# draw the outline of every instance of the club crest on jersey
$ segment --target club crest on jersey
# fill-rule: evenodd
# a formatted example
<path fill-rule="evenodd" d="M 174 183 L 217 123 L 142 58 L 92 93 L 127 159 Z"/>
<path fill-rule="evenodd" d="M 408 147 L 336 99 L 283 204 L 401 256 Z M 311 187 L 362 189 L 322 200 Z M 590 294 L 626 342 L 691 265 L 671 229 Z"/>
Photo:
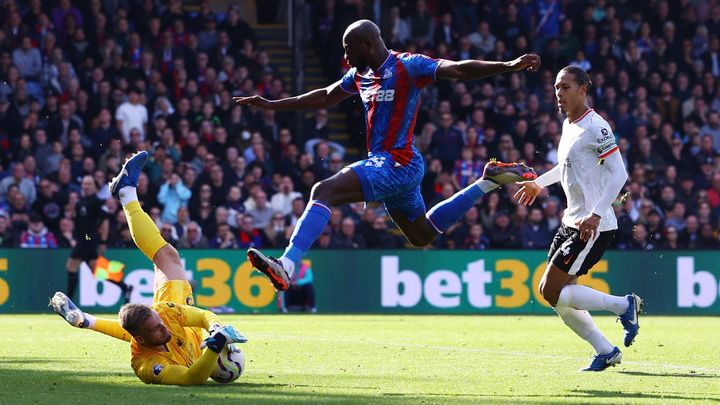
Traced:
<path fill-rule="evenodd" d="M 390 69 L 386 69 L 383 74 L 382 79 L 388 79 L 392 77 L 393 75 L 392 70 Z"/>
<path fill-rule="evenodd" d="M 368 158 L 365 164 L 365 166 L 376 167 L 381 167 L 385 164 L 386 157 L 372 157 Z"/>

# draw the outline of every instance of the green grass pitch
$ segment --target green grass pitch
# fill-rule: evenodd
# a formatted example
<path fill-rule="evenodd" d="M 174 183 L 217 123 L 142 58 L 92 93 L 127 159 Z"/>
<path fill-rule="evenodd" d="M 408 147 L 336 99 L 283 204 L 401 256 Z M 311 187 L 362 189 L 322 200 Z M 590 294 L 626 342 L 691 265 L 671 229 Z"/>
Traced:
<path fill-rule="evenodd" d="M 601 373 L 583 373 L 576 371 L 588 363 L 591 349 L 554 316 L 338 316 L 316 315 L 262 316 L 221 316 L 248 336 L 249 342 L 243 346 L 247 361 L 245 374 L 235 383 L 224 386 L 211 381 L 204 387 L 147 386 L 136 379 L 129 365 L 129 345 L 94 332 L 74 329 L 55 315 L 1 315 L 0 320 L 0 404 L 53 403 L 109 404 L 114 403 L 152 404 L 277 403 L 307 404 L 342 403 L 376 404 L 577 403 L 720 403 L 720 319 L 716 317 L 641 317 L 642 330 L 634 346 L 623 349 L 623 364 Z M 596 322 L 612 342 L 621 344 L 622 328 L 612 317 L 597 317 Z"/>

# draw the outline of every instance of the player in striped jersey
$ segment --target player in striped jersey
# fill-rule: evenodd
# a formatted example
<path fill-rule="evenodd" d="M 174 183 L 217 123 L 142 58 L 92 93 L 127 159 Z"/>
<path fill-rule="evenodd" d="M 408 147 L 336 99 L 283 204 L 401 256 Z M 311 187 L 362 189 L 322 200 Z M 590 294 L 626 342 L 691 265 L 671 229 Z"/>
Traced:
<path fill-rule="evenodd" d="M 618 315 L 625 331 L 624 346 L 632 345 L 639 329 L 638 317 L 642 307 L 642 299 L 635 295 L 613 296 L 578 284 L 578 277 L 586 274 L 599 260 L 612 241 L 617 227 L 617 221 L 611 205 L 627 180 L 628 176 L 614 136 L 608 123 L 587 104 L 586 94 L 592 83 L 587 73 L 577 66 L 567 66 L 558 73 L 555 86 L 559 110 L 566 115 L 558 148 L 558 165 L 535 180 L 523 182 L 515 196 L 520 204 L 531 205 L 544 187 L 560 182 L 567 198 L 567 205 L 561 225 L 550 247 L 547 267 L 538 287 L 545 300 L 552 305 L 567 326 L 592 345 L 596 352 L 593 361 L 584 371 L 602 371 L 621 362 L 622 353 L 605 338 L 594 323 L 587 310 L 606 310 Z"/>
<path fill-rule="evenodd" d="M 248 258 L 256 268 L 269 277 L 278 290 L 286 290 L 295 267 L 325 227 L 330 217 L 330 207 L 346 203 L 366 201 L 382 201 L 389 214 L 411 243 L 416 246 L 426 246 L 464 215 L 482 195 L 504 184 L 537 177 L 532 169 L 522 164 L 491 162 L 485 167 L 483 177 L 426 212 L 419 185 L 424 173 L 424 163 L 421 155 L 413 146 L 413 131 L 420 102 L 421 89 L 439 79 L 474 80 L 507 72 L 524 70 L 535 71 L 540 67 L 540 56 L 528 54 L 511 61 L 497 62 L 474 60 L 454 61 L 430 58 L 424 55 L 398 52 L 387 49 L 375 24 L 367 20 L 360 20 L 350 25 L 344 33 L 343 44 L 346 59 L 352 67 L 342 79 L 325 88 L 312 91 L 299 96 L 270 101 L 258 96 L 234 98 L 237 103 L 275 110 L 288 109 L 315 109 L 331 107 L 354 95 L 360 95 L 366 113 L 368 158 L 354 163 L 314 186 L 306 210 L 299 220 L 291 237 L 290 244 L 279 259 L 267 257 L 254 248 L 248 249 Z"/>

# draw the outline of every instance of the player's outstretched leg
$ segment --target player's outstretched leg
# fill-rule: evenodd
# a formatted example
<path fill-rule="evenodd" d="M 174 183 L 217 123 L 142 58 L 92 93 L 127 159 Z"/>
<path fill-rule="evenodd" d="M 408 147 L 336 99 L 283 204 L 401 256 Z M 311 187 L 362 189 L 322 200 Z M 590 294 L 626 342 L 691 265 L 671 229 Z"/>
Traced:
<path fill-rule="evenodd" d="M 485 165 L 482 178 L 476 181 L 464 189 L 459 191 L 449 198 L 439 203 L 429 210 L 426 216 L 438 233 L 442 233 L 462 218 L 473 205 L 485 194 L 503 185 L 537 178 L 536 171 L 522 163 L 504 163 L 493 159 Z"/>
<path fill-rule="evenodd" d="M 166 280 L 186 280 L 184 270 L 177 251 L 163 239 L 157 227 L 148 214 L 143 211 L 138 201 L 136 188 L 138 179 L 149 156 L 146 151 L 141 151 L 131 156 L 125 163 L 120 172 L 110 183 L 109 188 L 113 195 L 119 199 L 126 215 L 131 235 L 137 247 L 154 263 L 156 268 L 155 279 L 155 286 L 161 285 Z"/>
<path fill-rule="evenodd" d="M 257 249 L 249 248 L 247 252 L 247 257 L 254 267 L 267 276 L 278 291 L 284 291 L 288 289 L 295 266 L 299 262 L 322 232 L 329 220 L 331 212 L 330 206 L 363 201 L 364 197 L 358 176 L 350 168 L 345 168 L 331 177 L 314 185 L 311 193 L 310 200 L 303 214 L 298 220 L 287 247 L 282 256 L 278 259 L 265 255 Z"/>
<path fill-rule="evenodd" d="M 76 306 L 68 296 L 61 292 L 56 292 L 49 302 L 49 306 L 51 306 L 55 312 L 71 325 L 78 328 L 84 328 L 93 330 L 121 340 L 130 341 L 130 335 L 120 326 L 118 321 L 114 319 L 107 319 L 97 318 L 89 314 L 85 313 Z"/>

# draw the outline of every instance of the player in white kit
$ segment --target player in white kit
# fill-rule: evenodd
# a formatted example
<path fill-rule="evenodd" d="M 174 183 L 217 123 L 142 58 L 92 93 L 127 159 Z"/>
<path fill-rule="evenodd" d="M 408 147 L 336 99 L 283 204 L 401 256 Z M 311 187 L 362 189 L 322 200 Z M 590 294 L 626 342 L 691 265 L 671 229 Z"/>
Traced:
<path fill-rule="evenodd" d="M 567 206 L 559 229 L 550 247 L 547 267 L 538 287 L 545 300 L 550 303 L 567 326 L 592 345 L 597 353 L 585 371 L 602 371 L 621 362 L 622 354 L 618 347 L 612 345 L 600 332 L 587 311 L 604 310 L 618 314 L 625 332 L 625 347 L 632 345 L 639 328 L 638 318 L 643 302 L 636 294 L 614 296 L 577 284 L 578 277 L 588 272 L 599 260 L 612 241 L 617 228 L 617 221 L 611 205 L 623 187 L 628 177 L 614 136 L 608 123 L 588 106 L 586 96 L 591 80 L 585 71 L 575 66 L 567 66 L 558 73 L 555 84 L 559 110 L 567 115 L 563 125 L 558 151 L 558 165 L 535 180 L 523 182 L 515 197 L 523 206 L 532 204 L 543 188 L 560 181 L 567 198 Z"/>

